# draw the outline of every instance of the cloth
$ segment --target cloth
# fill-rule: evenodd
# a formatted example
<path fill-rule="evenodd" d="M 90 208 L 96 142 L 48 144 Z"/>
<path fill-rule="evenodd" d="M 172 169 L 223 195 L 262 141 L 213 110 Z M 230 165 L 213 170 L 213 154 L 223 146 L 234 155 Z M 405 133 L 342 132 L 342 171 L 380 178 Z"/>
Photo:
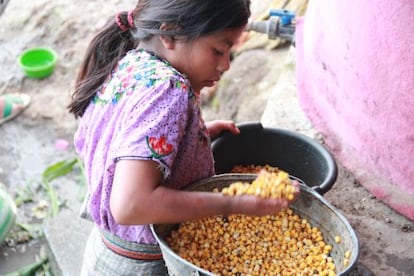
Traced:
<path fill-rule="evenodd" d="M 168 275 L 164 260 L 149 261 L 145 261 L 132 259 L 121 256 L 113 252 L 103 243 L 100 232 L 95 226 L 91 232 L 84 252 L 83 265 L 81 271 L 81 276 L 98 276 L 102 275 L 105 276 L 138 275 L 146 275 L 151 276 L 155 275 L 159 276 Z"/>
<path fill-rule="evenodd" d="M 165 177 L 164 185 L 173 188 L 180 189 L 193 182 L 214 175 L 214 166 L 209 135 L 201 115 L 199 94 L 194 92 L 187 77 L 176 70 L 166 61 L 152 53 L 141 50 L 132 50 L 125 56 L 94 98 L 83 115 L 74 139 L 75 149 L 84 162 L 89 192 L 86 208 L 88 213 L 97 226 L 126 240 L 146 244 L 157 244 L 148 225 L 122 226 L 117 224 L 110 213 L 109 202 L 116 162 L 120 159 L 129 159 L 152 160 L 158 162 Z"/>

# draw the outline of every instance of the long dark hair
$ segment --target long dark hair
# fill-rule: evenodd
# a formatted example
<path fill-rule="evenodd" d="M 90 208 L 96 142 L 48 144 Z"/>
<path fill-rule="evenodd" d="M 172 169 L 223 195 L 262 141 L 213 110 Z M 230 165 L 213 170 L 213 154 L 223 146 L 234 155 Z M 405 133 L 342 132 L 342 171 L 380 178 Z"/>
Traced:
<path fill-rule="evenodd" d="M 81 117 L 99 88 L 125 54 L 138 46 L 139 41 L 146 40 L 156 35 L 178 36 L 183 37 L 188 41 L 194 40 L 201 36 L 211 34 L 229 28 L 238 28 L 247 24 L 250 13 L 250 0 L 139 0 L 137 6 L 132 12 L 133 26 L 128 22 L 128 11 L 118 14 L 118 24 L 114 18 L 110 19 L 100 32 L 94 37 L 89 46 L 77 76 L 71 102 L 68 107 L 70 112 L 77 117 Z M 160 30 L 161 23 L 166 23 L 177 27 L 164 31 Z M 121 29 L 119 24 L 127 27 Z"/>

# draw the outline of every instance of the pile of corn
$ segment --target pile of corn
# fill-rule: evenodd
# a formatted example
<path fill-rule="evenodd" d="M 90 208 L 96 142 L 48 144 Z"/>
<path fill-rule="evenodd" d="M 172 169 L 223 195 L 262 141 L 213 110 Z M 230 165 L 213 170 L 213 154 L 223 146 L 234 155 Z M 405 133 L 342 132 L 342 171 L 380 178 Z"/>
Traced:
<path fill-rule="evenodd" d="M 276 214 L 262 217 L 255 217 L 239 215 L 232 215 L 228 217 L 219 216 L 182 223 L 179 228 L 166 238 L 166 242 L 174 252 L 191 263 L 206 270 L 218 275 L 336 275 L 333 259 L 329 256 L 332 249 L 331 245 L 325 243 L 321 232 L 318 228 L 314 227 L 306 220 L 300 218 L 291 208 Z M 287 173 L 279 170 L 267 171 L 267 173 L 261 172 L 255 181 L 256 188 L 250 191 L 261 196 L 274 196 L 272 191 L 257 191 L 257 187 L 271 189 L 271 185 L 259 185 L 280 178 L 278 183 L 289 184 Z M 249 186 L 245 188 L 244 183 L 238 183 L 228 190 L 223 189 L 223 193 L 233 195 L 249 192 Z M 289 192 L 282 191 L 279 197 L 288 196 Z"/>
<path fill-rule="evenodd" d="M 197 266 L 218 275 L 336 275 L 333 259 L 329 256 L 332 246 L 325 243 L 319 229 L 312 227 L 308 221 L 299 217 L 289 208 L 275 215 L 260 217 L 256 217 L 237 215 L 232 215 L 226 218 L 219 216 L 184 223 L 165 240 L 175 253 Z"/>
<path fill-rule="evenodd" d="M 279 168 L 268 165 L 261 166 L 257 165 L 237 165 L 233 167 L 230 172 L 233 173 L 258 173 L 263 170 L 265 170 L 271 172 L 277 172 L 281 171 Z"/>
<path fill-rule="evenodd" d="M 255 180 L 251 183 L 237 182 L 233 183 L 228 187 L 223 188 L 222 193 L 226 195 L 240 195 L 245 194 L 250 195 L 254 195 L 265 198 L 281 198 L 283 199 L 294 200 L 296 188 L 293 185 L 288 173 L 281 170 L 273 171 L 262 169 Z"/>

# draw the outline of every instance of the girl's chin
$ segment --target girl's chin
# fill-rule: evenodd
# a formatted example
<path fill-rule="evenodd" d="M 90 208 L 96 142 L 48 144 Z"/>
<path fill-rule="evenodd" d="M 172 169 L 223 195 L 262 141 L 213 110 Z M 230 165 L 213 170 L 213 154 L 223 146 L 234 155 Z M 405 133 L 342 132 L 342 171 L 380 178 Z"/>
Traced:
<path fill-rule="evenodd" d="M 193 85 L 193 89 L 196 91 L 200 91 L 204 88 L 208 88 L 213 87 L 216 85 L 217 81 L 205 81 L 201 83 L 200 86 Z"/>
<path fill-rule="evenodd" d="M 216 81 L 207 81 L 204 83 L 204 87 L 211 87 L 215 85 L 216 83 Z"/>

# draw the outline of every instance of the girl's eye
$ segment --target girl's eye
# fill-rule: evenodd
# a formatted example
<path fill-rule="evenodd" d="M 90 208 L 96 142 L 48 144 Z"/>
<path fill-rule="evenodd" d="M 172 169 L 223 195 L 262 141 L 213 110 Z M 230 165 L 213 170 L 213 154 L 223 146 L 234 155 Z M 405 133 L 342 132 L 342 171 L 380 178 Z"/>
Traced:
<path fill-rule="evenodd" d="M 216 55 L 223 56 L 224 54 L 225 53 L 217 49 L 214 49 L 214 51 Z"/>

